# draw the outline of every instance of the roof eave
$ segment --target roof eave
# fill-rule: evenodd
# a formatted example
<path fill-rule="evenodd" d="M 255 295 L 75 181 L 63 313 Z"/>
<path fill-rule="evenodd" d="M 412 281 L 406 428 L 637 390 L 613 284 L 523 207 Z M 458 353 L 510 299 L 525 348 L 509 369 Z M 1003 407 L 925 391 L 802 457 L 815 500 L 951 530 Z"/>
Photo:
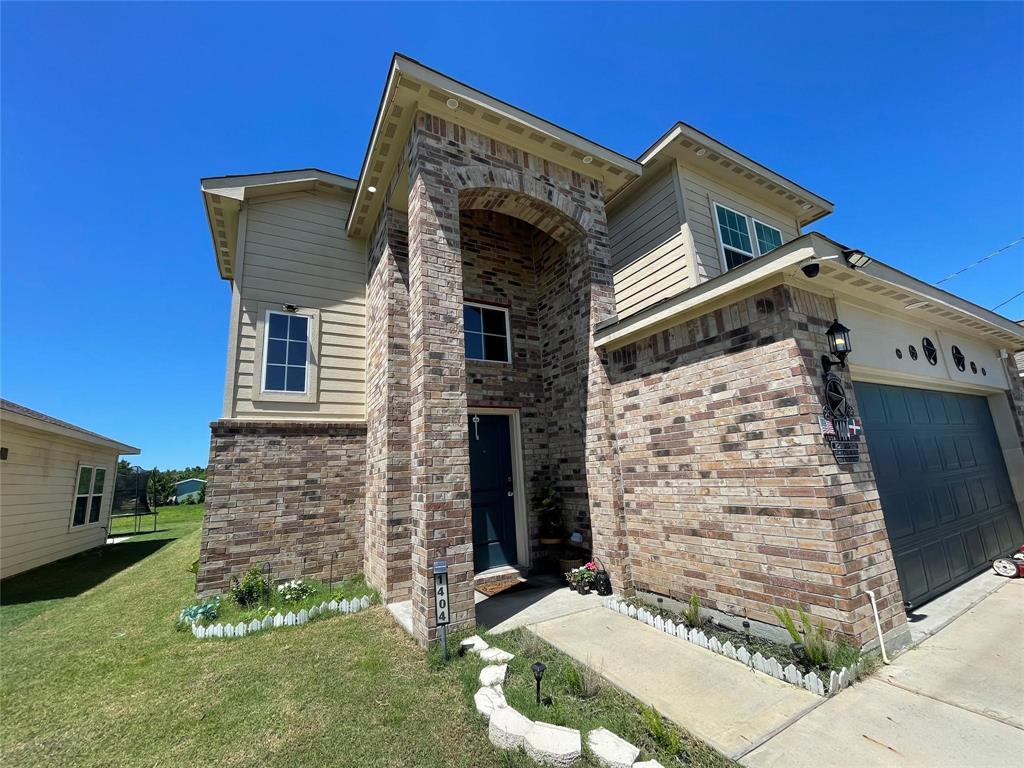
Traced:
<path fill-rule="evenodd" d="M 4 408 L 1 412 L 4 420 L 33 429 L 91 445 L 117 450 L 119 455 L 136 455 L 141 454 L 141 449 L 117 441 L 98 434 L 82 431 L 13 411 Z"/>

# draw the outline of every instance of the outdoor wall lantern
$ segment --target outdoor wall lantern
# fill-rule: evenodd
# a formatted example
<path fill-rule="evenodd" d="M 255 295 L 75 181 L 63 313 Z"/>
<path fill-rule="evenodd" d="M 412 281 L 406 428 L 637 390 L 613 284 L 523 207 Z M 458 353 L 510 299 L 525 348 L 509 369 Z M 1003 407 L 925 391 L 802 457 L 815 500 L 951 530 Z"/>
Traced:
<path fill-rule="evenodd" d="M 830 354 L 838 359 L 833 359 L 828 355 L 823 355 L 821 359 L 824 372 L 827 375 L 832 367 L 837 365 L 845 369 L 845 361 L 852 348 L 850 337 L 850 330 L 835 319 L 826 332 Z"/>
<path fill-rule="evenodd" d="M 536 682 L 536 701 L 539 706 L 541 703 L 541 682 L 547 666 L 541 662 L 536 662 L 532 665 L 532 669 Z"/>

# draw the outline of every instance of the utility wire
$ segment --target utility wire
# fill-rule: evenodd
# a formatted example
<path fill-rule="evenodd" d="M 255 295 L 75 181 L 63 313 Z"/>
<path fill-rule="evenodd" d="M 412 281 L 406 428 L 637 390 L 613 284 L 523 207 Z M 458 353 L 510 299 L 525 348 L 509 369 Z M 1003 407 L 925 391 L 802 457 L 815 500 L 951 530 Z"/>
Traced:
<path fill-rule="evenodd" d="M 984 257 L 968 265 L 938 281 L 934 285 L 939 285 L 954 278 L 972 268 L 987 261 L 1002 252 L 1007 250 L 1024 241 L 1024 235 Z"/>
<path fill-rule="evenodd" d="M 1009 303 L 1020 296 L 1024 295 L 1024 289 L 1013 296 L 1004 301 L 992 308 L 993 311 Z"/>

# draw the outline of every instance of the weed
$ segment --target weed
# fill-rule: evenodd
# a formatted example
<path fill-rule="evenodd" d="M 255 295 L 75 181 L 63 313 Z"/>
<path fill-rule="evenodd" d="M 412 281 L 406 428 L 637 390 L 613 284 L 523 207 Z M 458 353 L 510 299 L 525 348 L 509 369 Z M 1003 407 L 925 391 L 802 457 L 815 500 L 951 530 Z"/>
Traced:
<path fill-rule="evenodd" d="M 692 593 L 688 605 L 682 609 L 680 614 L 688 626 L 695 628 L 701 627 L 702 621 L 699 599 L 696 593 Z"/>
<path fill-rule="evenodd" d="M 646 706 L 641 708 L 644 724 L 649 734 L 656 744 L 662 749 L 673 755 L 678 755 L 680 748 L 680 736 L 678 731 L 666 723 L 656 708 Z"/>
<path fill-rule="evenodd" d="M 572 695 L 579 699 L 590 699 L 595 697 L 600 693 L 602 685 L 602 678 L 589 665 L 589 658 L 587 665 L 571 664 L 565 668 L 564 675 L 566 685 Z"/>

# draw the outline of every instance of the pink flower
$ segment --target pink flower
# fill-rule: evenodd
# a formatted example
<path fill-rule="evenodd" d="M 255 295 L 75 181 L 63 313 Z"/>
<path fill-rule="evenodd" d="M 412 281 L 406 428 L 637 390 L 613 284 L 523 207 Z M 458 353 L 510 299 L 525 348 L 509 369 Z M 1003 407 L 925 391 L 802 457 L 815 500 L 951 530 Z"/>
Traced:
<path fill-rule="evenodd" d="M 592 571 L 596 571 L 597 567 L 593 561 L 591 561 L 586 563 L 584 567 L 588 570 Z"/>

